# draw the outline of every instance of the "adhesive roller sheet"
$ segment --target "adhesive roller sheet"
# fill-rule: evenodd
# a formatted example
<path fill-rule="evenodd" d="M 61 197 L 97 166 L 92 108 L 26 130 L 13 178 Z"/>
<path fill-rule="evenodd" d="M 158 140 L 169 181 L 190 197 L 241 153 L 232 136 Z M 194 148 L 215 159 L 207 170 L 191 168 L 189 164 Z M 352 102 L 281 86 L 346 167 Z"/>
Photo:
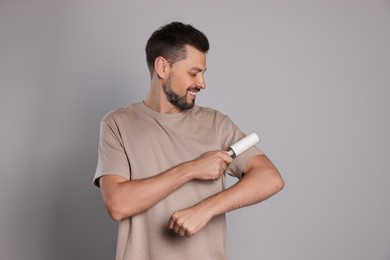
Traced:
<path fill-rule="evenodd" d="M 259 138 L 256 133 L 251 133 L 232 145 L 228 148 L 228 153 L 234 158 L 236 157 L 259 142 Z"/>

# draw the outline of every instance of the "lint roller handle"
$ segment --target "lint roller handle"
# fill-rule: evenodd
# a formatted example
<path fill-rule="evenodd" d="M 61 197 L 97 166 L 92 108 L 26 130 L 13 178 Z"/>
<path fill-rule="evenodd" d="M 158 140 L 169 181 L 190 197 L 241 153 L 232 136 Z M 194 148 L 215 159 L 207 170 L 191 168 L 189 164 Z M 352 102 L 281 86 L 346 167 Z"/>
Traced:
<path fill-rule="evenodd" d="M 245 151 L 253 146 L 257 143 L 259 142 L 259 138 L 256 133 L 251 133 L 238 141 L 229 147 L 228 150 L 229 155 L 233 157 L 231 158 L 234 158 L 238 156 Z"/>

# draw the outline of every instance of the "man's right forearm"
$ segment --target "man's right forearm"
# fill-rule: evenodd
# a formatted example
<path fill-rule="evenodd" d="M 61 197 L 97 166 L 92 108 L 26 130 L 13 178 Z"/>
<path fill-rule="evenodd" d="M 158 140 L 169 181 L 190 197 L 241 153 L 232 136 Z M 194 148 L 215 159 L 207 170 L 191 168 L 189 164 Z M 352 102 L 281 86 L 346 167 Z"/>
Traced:
<path fill-rule="evenodd" d="M 184 184 L 192 179 L 191 168 L 190 163 L 183 163 L 160 174 L 149 178 L 137 180 L 126 180 L 122 177 L 115 175 L 106 175 L 100 178 L 100 184 L 104 202 L 109 213 L 112 218 L 117 221 L 129 217 L 136 215 L 143 212 L 151 207 L 171 193 Z"/>

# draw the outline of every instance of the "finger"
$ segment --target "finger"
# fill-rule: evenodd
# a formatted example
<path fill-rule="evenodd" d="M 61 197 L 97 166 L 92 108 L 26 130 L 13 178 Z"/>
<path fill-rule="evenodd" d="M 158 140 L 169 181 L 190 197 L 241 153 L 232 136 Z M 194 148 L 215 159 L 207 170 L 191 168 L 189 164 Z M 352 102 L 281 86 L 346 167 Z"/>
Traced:
<path fill-rule="evenodd" d="M 183 226 L 181 227 L 180 228 L 177 233 L 179 236 L 183 237 L 186 233 L 186 231 L 184 227 Z"/>
<path fill-rule="evenodd" d="M 169 221 L 169 226 L 168 224 L 169 229 L 173 229 L 175 221 L 174 222 L 172 215 Z"/>
<path fill-rule="evenodd" d="M 227 151 L 223 151 L 221 157 L 225 162 L 225 163 L 229 163 L 228 164 L 232 162 L 233 160 L 233 159 Z"/>
<path fill-rule="evenodd" d="M 180 229 L 180 226 L 176 224 L 175 224 L 173 228 L 173 231 L 176 233 L 178 233 Z"/>
<path fill-rule="evenodd" d="M 224 172 L 228 167 L 229 166 L 225 163 L 222 163 L 224 164 L 220 167 L 223 169 Z"/>
<path fill-rule="evenodd" d="M 226 164 L 224 162 L 221 166 L 220 164 L 219 175 L 220 176 L 222 176 L 227 169 L 228 168 Z"/>
<path fill-rule="evenodd" d="M 185 235 L 187 237 L 191 237 L 197 232 L 194 231 L 186 230 Z"/>

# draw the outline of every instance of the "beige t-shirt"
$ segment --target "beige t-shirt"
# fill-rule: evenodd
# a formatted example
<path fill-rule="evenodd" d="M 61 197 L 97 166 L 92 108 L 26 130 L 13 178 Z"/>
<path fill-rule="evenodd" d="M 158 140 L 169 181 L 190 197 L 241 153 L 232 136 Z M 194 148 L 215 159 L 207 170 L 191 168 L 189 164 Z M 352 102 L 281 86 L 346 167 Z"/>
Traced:
<path fill-rule="evenodd" d="M 113 174 L 121 176 L 129 180 L 134 180 L 154 176 L 181 163 L 195 159 L 207 151 L 218 150 L 225 150 L 244 135 L 228 117 L 212 109 L 195 106 L 191 109 L 175 114 L 161 114 L 149 109 L 142 101 L 128 107 L 115 110 L 106 115 L 101 122 L 98 164 L 93 183 L 99 187 L 99 177 L 108 174 Z M 225 259 L 226 228 L 225 213 L 214 218 L 202 229 L 196 234 L 190 238 L 178 236 L 168 229 L 168 222 L 171 216 L 175 211 L 189 207 L 208 197 L 213 195 L 225 189 L 225 176 L 218 181 L 204 181 L 192 180 L 179 188 L 148 210 L 140 214 L 120 221 L 117 245 L 116 260 L 150 260 L 154 259 L 185 260 L 197 259 L 209 260 Z M 236 158 L 229 166 L 226 172 L 240 178 L 245 164 L 254 156 L 262 153 L 259 149 L 253 147 Z"/>

